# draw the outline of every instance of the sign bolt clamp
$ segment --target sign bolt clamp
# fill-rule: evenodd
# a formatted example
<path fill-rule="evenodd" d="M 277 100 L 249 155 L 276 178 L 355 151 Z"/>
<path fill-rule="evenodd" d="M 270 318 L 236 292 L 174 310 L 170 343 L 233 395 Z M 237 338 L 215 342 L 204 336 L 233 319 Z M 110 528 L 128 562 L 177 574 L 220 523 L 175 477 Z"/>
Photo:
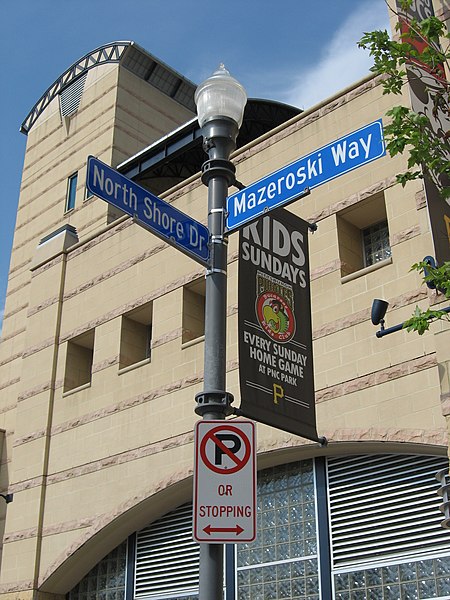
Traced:
<path fill-rule="evenodd" d="M 217 158 L 213 158 L 204 162 L 202 166 L 202 172 L 201 181 L 207 186 L 211 179 L 217 177 L 223 177 L 227 180 L 228 186 L 234 185 L 236 181 L 235 172 L 236 174 L 236 169 L 233 163 L 229 160 Z"/>
<path fill-rule="evenodd" d="M 194 408 L 196 414 L 203 417 L 206 414 L 213 412 L 222 414 L 224 418 L 234 413 L 231 405 L 234 400 L 234 396 L 229 392 L 217 390 L 213 390 L 211 391 L 204 391 L 195 395 L 195 399 L 197 403 L 195 410 Z"/>

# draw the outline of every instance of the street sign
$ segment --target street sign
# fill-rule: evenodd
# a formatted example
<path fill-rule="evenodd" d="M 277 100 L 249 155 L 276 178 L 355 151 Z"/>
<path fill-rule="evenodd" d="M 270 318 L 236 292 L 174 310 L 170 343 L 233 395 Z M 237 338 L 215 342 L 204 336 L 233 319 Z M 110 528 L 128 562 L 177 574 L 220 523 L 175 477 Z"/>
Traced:
<path fill-rule="evenodd" d="M 87 189 L 94 195 L 115 206 L 132 217 L 136 222 L 156 235 L 172 246 L 183 252 L 204 266 L 209 267 L 209 232 L 208 228 L 177 209 L 93 156 L 88 156 Z"/>
<path fill-rule="evenodd" d="M 218 543 L 236 543 L 253 541 L 256 536 L 256 470 L 255 425 L 252 421 L 238 420 L 201 420 L 196 423 L 195 432 L 194 489 L 193 526 L 193 537 L 197 542 Z"/>
<path fill-rule="evenodd" d="M 353 132 L 321 148 L 254 183 L 227 198 L 227 230 L 232 231 L 272 209 L 283 206 L 303 196 L 310 190 L 344 174 L 379 158 L 386 153 L 383 135 L 382 121 L 380 119 Z"/>

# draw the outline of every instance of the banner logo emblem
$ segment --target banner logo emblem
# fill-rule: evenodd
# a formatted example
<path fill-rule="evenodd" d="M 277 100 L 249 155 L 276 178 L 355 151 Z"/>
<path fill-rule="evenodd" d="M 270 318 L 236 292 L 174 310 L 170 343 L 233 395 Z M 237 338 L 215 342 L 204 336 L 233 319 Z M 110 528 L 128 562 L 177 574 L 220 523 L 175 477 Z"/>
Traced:
<path fill-rule="evenodd" d="M 293 292 L 292 287 L 287 285 L 282 282 L 260 272 L 257 272 L 257 289 L 259 293 L 256 300 L 256 315 L 259 323 L 266 334 L 272 339 L 278 342 L 283 343 L 288 342 L 294 336 L 296 329 L 296 323 L 294 313 L 292 308 L 293 302 Z"/>

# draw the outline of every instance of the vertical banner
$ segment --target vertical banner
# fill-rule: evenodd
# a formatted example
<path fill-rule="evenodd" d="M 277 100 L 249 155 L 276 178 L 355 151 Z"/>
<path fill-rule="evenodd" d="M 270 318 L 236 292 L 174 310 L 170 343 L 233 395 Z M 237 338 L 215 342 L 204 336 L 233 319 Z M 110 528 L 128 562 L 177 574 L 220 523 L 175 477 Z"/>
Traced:
<path fill-rule="evenodd" d="M 316 429 L 309 275 L 308 240 L 309 224 L 284 209 L 272 211 L 239 231 L 239 302 L 238 307 L 240 392 L 241 396 L 240 414 L 258 421 L 314 441 L 319 441 Z"/>
<path fill-rule="evenodd" d="M 408 36 L 407 41 L 417 49 L 419 57 L 411 58 L 406 70 L 410 89 L 411 101 L 411 107 L 415 112 L 426 115 L 430 120 L 432 130 L 429 135 L 445 138 L 450 126 L 450 117 L 443 110 L 434 106 L 433 94 L 445 92 L 445 71 L 443 65 L 437 65 L 433 71 L 420 60 L 420 54 L 426 51 L 427 43 L 422 38 L 418 38 L 409 27 L 409 19 L 415 19 L 419 21 L 434 15 L 432 0 L 416 0 L 405 14 L 402 9 L 399 0 L 396 1 L 401 34 Z M 450 261 L 450 204 L 443 199 L 439 191 L 440 187 L 450 185 L 449 177 L 434 178 L 425 177 L 424 186 L 434 244 L 435 257 L 439 265 L 446 261 Z"/>

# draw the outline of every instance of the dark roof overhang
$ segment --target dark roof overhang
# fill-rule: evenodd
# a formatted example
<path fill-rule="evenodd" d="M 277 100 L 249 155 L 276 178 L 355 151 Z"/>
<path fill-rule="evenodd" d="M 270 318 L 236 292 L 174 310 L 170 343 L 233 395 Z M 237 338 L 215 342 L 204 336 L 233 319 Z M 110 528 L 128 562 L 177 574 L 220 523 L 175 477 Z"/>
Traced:
<path fill-rule="evenodd" d="M 126 176 L 158 195 L 201 171 L 201 166 L 207 158 L 202 146 L 202 134 L 197 119 L 195 118 L 185 124 L 119 165 L 118 170 Z M 301 113 L 299 108 L 273 101 L 257 99 L 249 99 L 245 109 L 243 122 L 237 140 L 237 149 L 244 146 Z"/>

